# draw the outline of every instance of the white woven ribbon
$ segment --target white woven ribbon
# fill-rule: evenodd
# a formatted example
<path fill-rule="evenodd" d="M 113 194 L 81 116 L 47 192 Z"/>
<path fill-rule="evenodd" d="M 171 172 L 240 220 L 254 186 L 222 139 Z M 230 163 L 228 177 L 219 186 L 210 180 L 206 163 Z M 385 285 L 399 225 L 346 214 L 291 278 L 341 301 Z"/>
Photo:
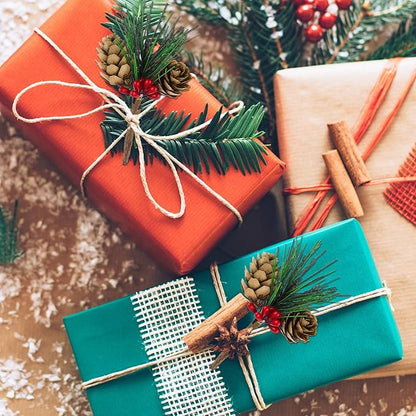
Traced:
<path fill-rule="evenodd" d="M 97 159 L 86 169 L 81 178 L 80 184 L 81 192 L 85 195 L 84 185 L 86 178 L 93 168 L 98 165 L 105 156 L 123 139 L 129 129 L 133 131 L 138 151 L 140 176 L 145 193 L 155 208 L 170 218 L 179 218 L 184 215 L 186 206 L 185 197 L 182 184 L 176 167 L 182 170 L 222 204 L 235 214 L 240 224 L 242 221 L 242 217 L 238 210 L 228 201 L 210 187 L 185 165 L 160 146 L 156 141 L 167 140 L 175 140 L 202 130 L 210 124 L 211 119 L 194 127 L 180 132 L 174 135 L 162 136 L 151 135 L 143 131 L 140 125 L 140 119 L 160 102 L 164 96 L 154 101 L 144 110 L 138 114 L 134 114 L 126 103 L 116 94 L 95 84 L 78 66 L 53 40 L 36 27 L 35 32 L 54 48 L 82 78 L 87 84 L 71 83 L 52 80 L 33 83 L 18 93 L 13 102 L 12 111 L 16 118 L 27 123 L 37 123 L 45 121 L 77 119 L 108 109 L 114 109 L 127 123 L 127 127 Z M 100 95 L 106 103 L 86 112 L 71 115 L 59 116 L 45 116 L 34 118 L 27 118 L 18 113 L 17 105 L 22 96 L 30 90 L 42 86 L 50 85 L 56 85 L 73 88 L 90 90 Z M 168 165 L 174 177 L 180 200 L 180 207 L 178 211 L 170 211 L 162 206 L 154 197 L 150 191 L 146 176 L 146 167 L 142 140 L 155 149 Z M 227 114 L 233 114 L 241 110 L 243 103 L 239 101 L 232 105 L 232 109 L 220 116 L 223 117 Z"/>
<path fill-rule="evenodd" d="M 213 351 L 207 350 L 194 354 L 186 350 L 186 345 L 182 338 L 205 319 L 196 290 L 193 278 L 185 277 L 144 291 L 138 292 L 131 297 L 143 343 L 150 362 L 158 362 L 153 367 L 153 373 L 160 400 L 165 414 L 175 416 L 211 416 L 215 415 L 228 416 L 235 416 L 227 390 L 219 369 L 213 370 L 209 367 L 215 359 L 216 355 Z"/>

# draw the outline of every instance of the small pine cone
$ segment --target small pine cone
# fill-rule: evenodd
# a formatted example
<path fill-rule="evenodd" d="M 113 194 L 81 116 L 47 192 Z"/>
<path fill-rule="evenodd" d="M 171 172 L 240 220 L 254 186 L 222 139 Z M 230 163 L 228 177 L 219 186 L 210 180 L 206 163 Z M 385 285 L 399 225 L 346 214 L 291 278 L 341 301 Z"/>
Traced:
<path fill-rule="evenodd" d="M 317 319 L 312 313 L 308 311 L 299 312 L 290 316 L 286 318 L 282 319 L 281 324 L 280 331 L 290 343 L 297 343 L 299 340 L 305 343 L 309 341 L 309 336 L 315 336 L 317 332 L 317 328 L 318 324 Z"/>
<path fill-rule="evenodd" d="M 275 278 L 278 273 L 277 260 L 276 256 L 270 253 L 264 252 L 256 258 L 253 257 L 248 270 L 245 267 L 245 279 L 241 280 L 242 289 L 245 296 L 258 307 L 263 306 L 270 295 L 273 273 Z"/>
<path fill-rule="evenodd" d="M 157 84 L 158 90 L 163 94 L 170 97 L 175 98 L 182 94 L 181 93 L 190 89 L 189 82 L 191 80 L 192 76 L 188 68 L 185 64 L 181 62 L 173 61 L 167 68 L 165 73 L 159 80 Z"/>
<path fill-rule="evenodd" d="M 110 34 L 110 35 L 103 37 L 97 49 L 98 57 L 99 59 L 97 63 L 101 70 L 101 75 L 110 85 L 117 86 L 130 86 L 132 73 L 131 74 L 131 69 L 119 45 L 121 44 L 121 40 L 117 38 L 114 34 Z"/>

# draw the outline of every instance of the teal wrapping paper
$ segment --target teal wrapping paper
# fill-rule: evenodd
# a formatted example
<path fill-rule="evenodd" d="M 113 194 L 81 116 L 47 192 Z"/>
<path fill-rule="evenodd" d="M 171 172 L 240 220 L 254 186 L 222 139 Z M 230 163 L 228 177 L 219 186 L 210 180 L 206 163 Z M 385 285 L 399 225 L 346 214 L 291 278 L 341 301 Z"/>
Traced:
<path fill-rule="evenodd" d="M 255 338 L 250 342 L 249 347 L 262 394 L 266 403 L 272 403 L 278 400 L 386 365 L 401 359 L 402 351 L 400 338 L 387 296 L 381 296 L 318 317 L 318 334 L 307 343 L 289 344 L 282 335 L 269 333 Z M 110 303 L 63 318 L 67 330 L 83 382 L 148 361 L 130 298 L 126 297 Z M 336 283 L 339 293 L 349 296 L 354 296 L 382 287 L 381 282 L 360 225 L 356 220 L 347 220 L 304 235 L 303 240 L 309 248 L 319 239 L 322 243 L 322 247 L 326 252 L 315 267 L 325 264 L 336 258 Z M 88 389 L 87 394 L 95 416 L 164 415 L 150 368 L 138 372 Z M 237 361 L 227 360 L 219 367 L 236 413 L 241 413 L 255 408 L 239 365 Z M 218 267 L 228 300 L 240 292 L 240 280 L 243 276 L 244 269 L 256 252 Z M 197 273 L 193 276 L 202 309 L 207 318 L 220 307 L 209 270 Z M 292 241 L 288 240 L 259 251 L 275 252 Z M 239 325 L 248 324 L 251 318 L 247 316 Z"/>

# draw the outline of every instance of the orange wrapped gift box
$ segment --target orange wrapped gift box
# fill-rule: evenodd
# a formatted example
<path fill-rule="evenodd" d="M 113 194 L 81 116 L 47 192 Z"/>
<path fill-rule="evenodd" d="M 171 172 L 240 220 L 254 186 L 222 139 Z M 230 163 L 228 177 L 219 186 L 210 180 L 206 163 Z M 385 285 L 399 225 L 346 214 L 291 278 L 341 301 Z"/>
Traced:
<path fill-rule="evenodd" d="M 186 200 L 185 216 L 172 220 L 156 210 L 144 192 L 139 173 L 139 167 L 133 163 L 123 166 L 121 153 L 114 156 L 106 156 L 88 176 L 86 182 L 86 189 L 89 200 L 103 213 L 136 241 L 140 247 L 169 270 L 181 275 L 193 269 L 222 237 L 238 223 L 235 214 L 217 200 L 183 171 L 179 172 Z M 105 116 L 100 112 L 78 119 L 47 121 L 34 124 L 27 124 L 16 120 L 11 111 L 13 100 L 22 89 L 35 82 L 54 80 L 80 84 L 83 80 L 47 42 L 35 33 L 0 69 L 0 108 L 3 114 L 22 131 L 25 136 L 48 157 L 69 180 L 78 187 L 83 173 L 104 150 L 104 138 L 99 124 Z M 68 0 L 41 28 L 82 70 L 98 87 L 109 88 L 101 78 L 96 63 L 96 48 L 101 38 L 110 32 L 100 24 L 105 20 L 105 13 L 111 10 L 112 2 L 104 0 Z M 231 169 L 224 175 L 220 175 L 212 168 L 210 174 L 204 173 L 198 175 L 206 184 L 227 200 L 244 215 L 278 180 L 284 169 L 284 164 L 268 150 L 261 173 L 246 174 Z M 102 99 L 97 93 L 83 89 L 52 85 L 43 85 L 27 92 L 19 101 L 18 107 L 19 113 L 28 118 L 68 115 L 83 113 L 102 105 Z M 146 173 L 150 190 L 157 201 L 165 208 L 171 211 L 179 211 L 180 201 L 173 176 L 169 168 L 157 159 L 147 166 Z M 183 94 L 176 100 L 165 98 L 160 106 L 165 111 L 184 110 L 196 118 L 208 102 L 210 118 L 221 106 L 198 82 L 193 80 L 191 90 Z"/>

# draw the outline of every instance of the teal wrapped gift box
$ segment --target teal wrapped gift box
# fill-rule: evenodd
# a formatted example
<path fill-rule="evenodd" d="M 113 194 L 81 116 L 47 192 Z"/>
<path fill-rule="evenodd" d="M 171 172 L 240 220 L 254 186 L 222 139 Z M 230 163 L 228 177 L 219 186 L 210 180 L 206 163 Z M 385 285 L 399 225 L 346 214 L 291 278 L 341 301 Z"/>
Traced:
<path fill-rule="evenodd" d="M 83 382 L 159 358 L 183 347 L 181 338 L 197 323 L 216 311 L 220 306 L 209 271 L 194 274 L 194 278 L 181 278 L 160 286 L 66 317 L 64 321 Z M 269 333 L 253 338 L 249 347 L 261 393 L 267 404 L 314 388 L 356 375 L 401 359 L 402 353 L 400 338 L 387 296 L 380 296 L 319 316 L 318 334 L 307 343 L 289 344 L 282 335 Z M 214 372 L 208 367 L 216 355 L 209 351 L 159 364 L 88 389 L 87 394 L 95 416 L 169 415 L 232 415 L 250 410 L 255 407 L 238 362 L 227 360 Z M 383 287 L 360 225 L 356 220 L 347 220 L 304 235 L 303 242 L 309 246 L 320 240 L 326 253 L 320 258 L 316 267 L 336 259 L 336 284 L 339 293 L 350 296 L 359 295 Z M 240 281 L 245 268 L 250 262 L 254 253 L 219 266 L 221 279 L 228 300 L 240 292 Z M 290 244 L 289 240 L 261 250 L 271 252 Z"/>

